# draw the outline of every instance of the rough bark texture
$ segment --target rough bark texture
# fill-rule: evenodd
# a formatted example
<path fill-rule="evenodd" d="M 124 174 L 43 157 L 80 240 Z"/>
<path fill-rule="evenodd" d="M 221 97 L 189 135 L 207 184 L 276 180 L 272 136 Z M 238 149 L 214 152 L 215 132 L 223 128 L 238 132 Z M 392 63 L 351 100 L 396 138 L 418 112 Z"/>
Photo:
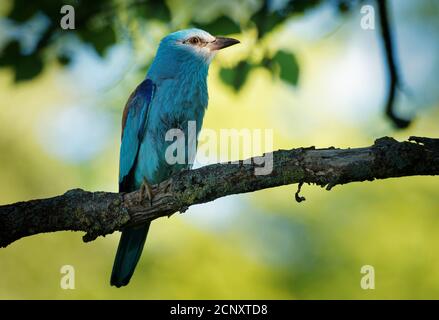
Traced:
<path fill-rule="evenodd" d="M 374 145 L 365 148 L 339 149 L 332 147 L 324 149 L 304 148 L 273 151 L 273 171 L 267 175 L 255 175 L 257 158 L 237 164 L 214 164 L 199 169 L 181 172 L 169 180 L 153 187 L 155 196 L 151 206 L 148 201 L 139 202 L 139 192 L 125 193 L 89 192 L 78 189 L 71 190 L 63 195 L 47 199 L 35 200 L 0 206 L 0 247 L 4 247 L 23 237 L 39 233 L 69 230 L 86 232 L 83 241 L 90 241 L 101 235 L 106 235 L 127 225 L 134 225 L 178 212 L 183 212 L 191 205 L 203 203 L 228 195 L 248 192 L 295 183 L 314 183 L 330 190 L 334 186 L 346 183 L 415 175 L 439 175 L 439 139 L 412 137 L 406 142 L 398 142 L 391 138 L 385 137 L 375 141 Z M 304 199 L 297 193 L 296 198 L 299 202 Z"/>

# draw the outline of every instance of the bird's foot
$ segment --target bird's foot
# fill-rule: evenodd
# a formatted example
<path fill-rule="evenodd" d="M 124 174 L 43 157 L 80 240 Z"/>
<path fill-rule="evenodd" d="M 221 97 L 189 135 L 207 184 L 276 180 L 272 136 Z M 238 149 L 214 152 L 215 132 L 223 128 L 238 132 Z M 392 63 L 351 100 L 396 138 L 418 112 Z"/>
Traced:
<path fill-rule="evenodd" d="M 146 179 L 147 178 L 143 178 L 143 181 L 141 187 L 140 186 L 139 202 L 142 203 L 144 199 L 148 199 L 150 206 L 152 206 L 152 203 L 154 195 L 151 186 Z"/>

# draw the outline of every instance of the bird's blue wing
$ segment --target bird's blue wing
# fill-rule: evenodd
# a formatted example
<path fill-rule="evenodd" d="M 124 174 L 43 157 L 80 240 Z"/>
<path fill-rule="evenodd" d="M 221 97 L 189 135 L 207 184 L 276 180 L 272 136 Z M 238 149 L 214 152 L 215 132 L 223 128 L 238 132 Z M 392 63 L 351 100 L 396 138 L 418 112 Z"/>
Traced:
<path fill-rule="evenodd" d="M 133 191 L 134 186 L 132 185 L 133 171 L 136 161 L 141 143 L 145 134 L 146 130 L 148 115 L 155 88 L 154 84 L 150 79 L 146 79 L 141 83 L 131 95 L 125 107 L 122 122 L 122 139 L 120 153 L 119 182 L 119 191 Z"/>

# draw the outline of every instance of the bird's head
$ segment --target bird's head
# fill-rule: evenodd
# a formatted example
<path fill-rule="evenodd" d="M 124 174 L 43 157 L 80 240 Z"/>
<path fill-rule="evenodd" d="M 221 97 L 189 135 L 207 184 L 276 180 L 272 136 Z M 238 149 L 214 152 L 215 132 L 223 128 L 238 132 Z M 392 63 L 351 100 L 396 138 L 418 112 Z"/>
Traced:
<path fill-rule="evenodd" d="M 234 45 L 240 42 L 236 39 L 217 36 L 216 37 L 203 30 L 194 28 L 177 31 L 168 35 L 162 39 L 151 69 L 160 69 L 162 73 L 169 73 L 170 69 L 178 70 L 182 67 L 196 66 L 203 65 L 208 66 L 218 50 Z"/>

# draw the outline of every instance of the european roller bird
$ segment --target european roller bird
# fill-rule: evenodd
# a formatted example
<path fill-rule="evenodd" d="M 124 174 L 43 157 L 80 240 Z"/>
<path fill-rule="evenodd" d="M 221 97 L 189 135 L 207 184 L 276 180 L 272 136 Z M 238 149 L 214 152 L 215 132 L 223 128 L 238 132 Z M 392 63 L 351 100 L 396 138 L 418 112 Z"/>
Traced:
<path fill-rule="evenodd" d="M 196 137 L 200 131 L 208 102 L 207 79 L 209 65 L 218 50 L 240 43 L 237 39 L 213 36 L 207 32 L 199 29 L 188 29 L 172 33 L 162 39 L 154 59 L 148 71 L 145 79 L 134 91 L 129 98 L 124 110 L 122 120 L 122 133 L 120 153 L 119 192 L 129 192 L 141 189 L 141 198 L 147 198 L 152 201 L 151 185 L 159 183 L 169 178 L 178 171 L 190 168 L 193 161 L 186 156 L 184 163 L 172 163 L 166 159 L 166 150 L 172 142 L 164 138 L 168 130 L 177 129 L 188 132 L 188 121 L 195 121 Z M 123 228 L 113 267 L 111 278 L 111 285 L 120 287 L 128 284 L 141 255 L 150 225 L 148 222 L 140 226 Z M 186 141 L 185 145 L 186 151 L 189 145 Z"/>

